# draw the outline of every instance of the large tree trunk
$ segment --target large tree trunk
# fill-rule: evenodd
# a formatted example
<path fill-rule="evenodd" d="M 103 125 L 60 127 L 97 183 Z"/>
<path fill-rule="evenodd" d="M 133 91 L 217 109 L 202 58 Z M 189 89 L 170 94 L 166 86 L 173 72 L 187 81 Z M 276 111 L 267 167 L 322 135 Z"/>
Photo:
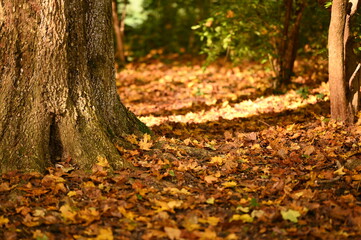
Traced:
<path fill-rule="evenodd" d="M 111 1 L 87 0 L 1 0 L 0 6 L 0 168 L 2 172 L 14 169 L 42 171 L 56 161 L 70 157 L 80 168 L 90 168 L 99 155 L 105 157 L 115 169 L 129 166 L 119 155 L 114 144 L 125 145 L 124 134 L 139 133 L 147 128 L 139 120 L 122 105 L 116 92 L 114 80 L 114 57 L 111 14 L 112 14 Z"/>
<path fill-rule="evenodd" d="M 332 4 L 331 19 L 328 38 L 329 58 L 329 79 L 330 91 L 331 113 L 331 118 L 351 124 L 353 123 L 355 114 L 359 109 L 359 103 L 360 79 L 357 66 L 359 64 L 357 59 L 353 52 L 353 37 L 350 33 L 351 21 L 352 16 L 356 13 L 359 4 L 359 0 L 334 0 Z"/>

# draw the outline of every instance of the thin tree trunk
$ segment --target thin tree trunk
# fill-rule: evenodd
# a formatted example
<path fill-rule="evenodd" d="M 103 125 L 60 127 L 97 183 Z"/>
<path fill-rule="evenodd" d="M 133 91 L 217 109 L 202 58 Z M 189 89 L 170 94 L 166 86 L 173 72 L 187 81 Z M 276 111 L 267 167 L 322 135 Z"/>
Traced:
<path fill-rule="evenodd" d="M 122 17 L 120 21 L 118 15 L 118 13 L 117 0 L 112 0 L 112 5 L 113 25 L 113 26 L 116 39 L 116 52 L 115 57 L 119 57 L 121 64 L 125 65 L 126 59 L 125 61 L 124 48 L 124 26 L 125 26 L 124 22 L 126 14 L 126 7 L 127 3 L 125 1 L 124 6 L 122 13 Z"/>
<path fill-rule="evenodd" d="M 120 157 L 115 144 L 129 146 L 124 136 L 130 133 L 139 133 L 148 129 L 139 120 L 122 105 L 117 94 L 114 79 L 114 57 L 111 12 L 111 2 L 94 0 L 5 0 L 0 2 L 0 161 L 0 172 L 15 169 L 43 171 L 55 162 L 70 157 L 75 164 L 82 168 L 90 168 L 99 156 L 106 157 L 114 168 L 131 166 Z"/>
<path fill-rule="evenodd" d="M 334 0 L 332 4 L 331 16 L 331 20 L 329 30 L 328 40 L 329 56 L 329 78 L 330 90 L 331 112 L 331 118 L 343 121 L 352 121 L 349 118 L 349 113 L 347 97 L 347 88 L 345 78 L 345 74 L 344 33 L 344 29 L 346 21 L 346 12 L 347 0 Z"/>
<path fill-rule="evenodd" d="M 360 85 L 361 87 L 360 61 L 354 51 L 356 45 L 354 37 L 350 32 L 352 24 L 352 20 L 354 15 L 359 7 L 360 1 L 358 0 L 349 0 L 349 4 L 348 6 L 345 27 L 344 40 L 345 62 L 345 77 L 348 82 L 348 86 L 350 90 L 347 97 L 351 106 L 352 113 L 353 115 L 360 110 Z"/>
<path fill-rule="evenodd" d="M 278 51 L 278 58 L 276 62 L 277 75 L 277 79 L 275 84 L 275 88 L 282 84 L 287 85 L 290 81 L 293 72 L 294 62 L 296 58 L 297 54 L 299 31 L 304 10 L 305 6 L 305 2 L 303 1 L 300 3 L 296 2 L 298 8 L 293 15 L 294 9 L 293 0 L 284 0 L 284 8 L 285 14 L 284 18 L 282 36 L 280 40 Z"/>

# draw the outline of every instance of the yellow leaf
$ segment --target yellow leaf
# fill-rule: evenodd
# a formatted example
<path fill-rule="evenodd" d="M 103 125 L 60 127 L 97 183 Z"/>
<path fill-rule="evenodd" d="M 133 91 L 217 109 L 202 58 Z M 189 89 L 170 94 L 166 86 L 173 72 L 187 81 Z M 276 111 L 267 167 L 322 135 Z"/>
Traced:
<path fill-rule="evenodd" d="M 118 210 L 121 212 L 124 217 L 130 220 L 134 220 L 136 216 L 133 212 L 129 211 L 128 211 L 123 207 L 118 207 Z"/>
<path fill-rule="evenodd" d="M 288 210 L 283 210 L 282 209 L 281 214 L 284 220 L 288 220 L 292 222 L 297 223 L 298 221 L 298 219 L 297 219 L 301 214 L 297 211 L 290 209 Z"/>
<path fill-rule="evenodd" d="M 85 188 L 90 188 L 95 187 L 95 184 L 93 182 L 89 181 L 85 182 L 83 184 L 84 189 Z"/>
<path fill-rule="evenodd" d="M 228 181 L 230 182 L 226 182 L 222 183 L 223 186 L 227 188 L 229 187 L 233 187 L 237 186 L 237 183 L 233 181 Z"/>
<path fill-rule="evenodd" d="M 214 156 L 216 157 L 212 157 L 210 161 L 211 164 L 216 164 L 221 165 L 225 162 L 225 158 L 224 158 L 220 156 Z"/>
<path fill-rule="evenodd" d="M 73 210 L 71 208 L 68 204 L 61 206 L 59 210 L 60 210 L 61 214 L 61 215 L 64 219 L 72 222 L 76 222 L 75 216 L 76 218 L 77 213 Z"/>
<path fill-rule="evenodd" d="M 241 211 L 245 213 L 249 212 L 249 207 L 245 207 L 239 206 L 235 209 Z"/>
<path fill-rule="evenodd" d="M 97 159 L 97 163 L 95 163 L 99 166 L 104 167 L 109 167 L 109 164 L 106 158 L 102 156 L 98 156 Z"/>
<path fill-rule="evenodd" d="M 175 200 L 168 202 L 168 205 L 171 209 L 178 208 L 183 204 L 183 201 L 179 200 Z"/>
<path fill-rule="evenodd" d="M 78 217 L 86 221 L 86 224 L 90 224 L 92 222 L 100 219 L 100 213 L 95 208 L 91 207 L 83 210 L 79 211 Z"/>
<path fill-rule="evenodd" d="M 215 217 L 207 217 L 207 219 L 199 219 L 199 222 L 203 223 L 207 223 L 212 226 L 215 226 L 219 223 L 220 219 L 221 218 Z"/>
<path fill-rule="evenodd" d="M 99 230 L 99 234 L 97 236 L 94 240 L 112 240 L 114 239 L 113 234 L 111 227 L 106 227 L 108 228 L 102 228 Z"/>
<path fill-rule="evenodd" d="M 74 191 L 69 191 L 67 194 L 69 197 L 75 196 L 78 194 Z"/>
<path fill-rule="evenodd" d="M 126 138 L 129 142 L 135 145 L 139 144 L 138 143 L 137 136 L 133 134 L 132 135 L 128 135 Z"/>
<path fill-rule="evenodd" d="M 226 238 L 226 240 L 238 240 L 239 238 L 236 234 L 233 233 L 229 234 Z"/>
<path fill-rule="evenodd" d="M 214 204 L 215 200 L 215 198 L 213 197 L 211 197 L 207 199 L 206 202 L 206 203 L 210 204 Z"/>
<path fill-rule="evenodd" d="M 260 143 L 259 145 L 258 143 L 253 145 L 252 145 L 251 149 L 254 150 L 261 149 Z"/>
<path fill-rule="evenodd" d="M 169 188 L 164 188 L 164 191 L 169 191 L 172 195 L 183 194 L 187 195 L 191 195 L 191 193 L 187 190 L 184 188 L 183 187 L 180 191 L 178 188 L 173 188 L 167 187 Z"/>
<path fill-rule="evenodd" d="M 183 201 L 179 200 L 175 200 L 168 202 L 160 201 L 155 199 L 154 201 L 155 205 L 158 205 L 154 208 L 158 209 L 155 211 L 159 212 L 166 211 L 173 211 L 174 208 L 179 208 L 183 203 Z"/>
<path fill-rule="evenodd" d="M 336 174 L 341 176 L 347 174 L 342 170 L 344 170 L 344 166 L 342 166 L 342 167 L 335 171 L 333 172 Z"/>
<path fill-rule="evenodd" d="M 4 225 L 8 223 L 9 223 L 9 219 L 2 216 L 0 216 L 0 226 Z"/>
<path fill-rule="evenodd" d="M 248 214 L 244 214 L 240 215 L 238 214 L 234 214 L 229 221 L 231 222 L 234 221 L 240 221 L 238 220 L 245 222 L 249 222 L 249 223 L 253 222 L 253 218 Z"/>

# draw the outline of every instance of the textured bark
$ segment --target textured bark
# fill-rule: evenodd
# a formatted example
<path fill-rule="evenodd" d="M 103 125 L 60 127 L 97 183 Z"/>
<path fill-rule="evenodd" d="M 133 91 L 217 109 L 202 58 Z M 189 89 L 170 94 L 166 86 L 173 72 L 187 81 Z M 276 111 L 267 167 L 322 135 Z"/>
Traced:
<path fill-rule="evenodd" d="M 359 110 L 359 105 L 360 77 L 356 70 L 357 69 L 358 61 L 353 51 L 353 37 L 350 33 L 351 19 L 358 8 L 358 0 L 334 0 L 332 4 L 331 17 L 328 40 L 329 56 L 329 79 L 330 91 L 331 113 L 331 118 L 351 124 L 354 122 L 355 113 Z"/>
<path fill-rule="evenodd" d="M 130 165 L 121 159 L 114 144 L 125 145 L 124 134 L 137 133 L 147 128 L 122 105 L 116 92 L 114 80 L 114 57 L 111 14 L 111 1 L 85 0 L 0 0 L 0 145 L 0 168 L 2 172 L 14 169 L 42 171 L 56 161 L 70 157 L 80 168 L 90 168 L 99 156 L 106 157 L 114 168 L 122 168 Z"/>

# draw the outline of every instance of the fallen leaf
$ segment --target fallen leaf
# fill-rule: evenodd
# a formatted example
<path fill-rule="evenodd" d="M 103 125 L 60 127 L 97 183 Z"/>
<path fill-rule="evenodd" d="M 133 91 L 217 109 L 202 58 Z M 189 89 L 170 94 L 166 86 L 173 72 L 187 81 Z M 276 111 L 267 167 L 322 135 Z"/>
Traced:
<path fill-rule="evenodd" d="M 292 222 L 297 223 L 298 221 L 298 217 L 302 215 L 297 211 L 290 209 L 288 210 L 283 210 L 282 209 L 281 214 L 284 220 L 288 220 Z"/>
<path fill-rule="evenodd" d="M 234 221 L 240 221 L 238 220 L 245 222 L 249 222 L 249 223 L 253 222 L 253 217 L 252 217 L 248 214 L 244 214 L 240 215 L 238 214 L 234 214 L 229 221 L 231 222 Z"/>
<path fill-rule="evenodd" d="M 164 229 L 167 235 L 171 240 L 180 239 L 181 235 L 181 230 L 177 228 L 168 227 L 164 227 Z"/>

